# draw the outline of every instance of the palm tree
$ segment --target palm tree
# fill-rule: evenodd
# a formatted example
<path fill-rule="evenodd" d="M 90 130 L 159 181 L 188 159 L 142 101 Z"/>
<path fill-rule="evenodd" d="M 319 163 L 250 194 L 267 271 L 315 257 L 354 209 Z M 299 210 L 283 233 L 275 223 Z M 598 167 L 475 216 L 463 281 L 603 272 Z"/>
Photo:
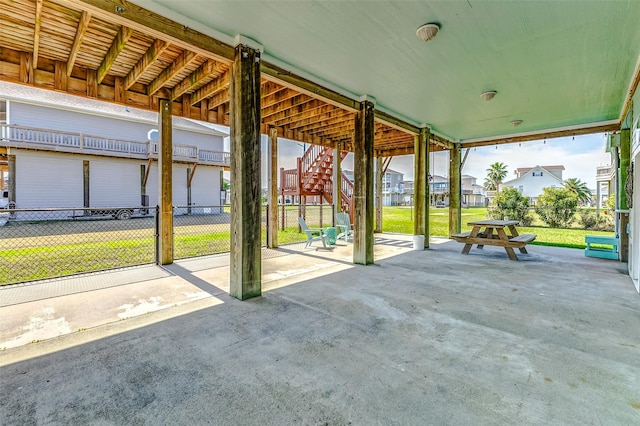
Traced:
<path fill-rule="evenodd" d="M 503 180 L 507 174 L 507 165 L 501 162 L 494 162 L 487 170 L 487 177 L 484 184 L 486 189 L 491 190 L 499 191 L 499 187 Z"/>
<path fill-rule="evenodd" d="M 564 181 L 564 188 L 577 196 L 578 200 L 581 204 L 585 204 L 591 201 L 591 192 L 588 188 L 586 183 L 576 178 L 570 178 Z"/>

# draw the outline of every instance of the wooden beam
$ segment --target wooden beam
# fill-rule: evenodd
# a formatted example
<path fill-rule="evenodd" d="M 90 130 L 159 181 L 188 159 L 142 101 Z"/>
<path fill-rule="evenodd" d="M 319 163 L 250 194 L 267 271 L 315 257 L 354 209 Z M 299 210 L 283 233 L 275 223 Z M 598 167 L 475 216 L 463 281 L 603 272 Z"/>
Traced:
<path fill-rule="evenodd" d="M 35 76 L 33 64 L 33 57 L 31 53 L 25 52 L 20 52 L 19 78 L 20 82 L 28 84 L 34 84 L 35 81 L 34 76 Z"/>
<path fill-rule="evenodd" d="M 142 184 L 145 188 L 146 187 L 150 171 L 150 170 L 153 160 L 152 158 L 149 158 L 147 166 L 145 170 L 145 173 L 144 178 Z"/>
<path fill-rule="evenodd" d="M 268 195 L 267 248 L 278 248 L 278 133 L 277 128 L 271 126 L 269 129 L 269 155 L 267 156 L 269 160 L 267 178 L 268 176 Z"/>
<path fill-rule="evenodd" d="M 555 131 L 543 132 L 532 134 L 498 138 L 471 142 L 462 142 L 462 145 L 466 148 L 497 145 L 531 141 L 535 141 L 560 137 L 584 135 L 587 134 L 602 133 L 619 130 L 621 125 L 617 122 L 595 126 Z"/>
<path fill-rule="evenodd" d="M 383 199 L 383 185 L 384 167 L 383 165 L 386 159 L 380 156 L 376 158 L 375 188 L 375 223 L 374 232 L 378 233 L 382 233 L 382 223 L 383 213 L 382 209 Z"/>
<path fill-rule="evenodd" d="M 170 66 L 165 69 L 148 85 L 147 92 L 149 96 L 153 95 L 165 85 L 169 81 L 172 79 L 187 66 L 197 58 L 197 55 L 193 52 L 189 51 L 185 51 L 175 59 Z"/>
<path fill-rule="evenodd" d="M 111 68 L 126 45 L 126 44 L 133 33 L 132 29 L 128 27 L 122 26 L 119 30 L 97 71 L 97 81 L 99 85 L 106 76 Z"/>
<path fill-rule="evenodd" d="M 147 50 L 143 56 L 130 71 L 125 78 L 124 83 L 125 89 L 128 90 L 144 73 L 162 54 L 170 45 L 170 44 L 162 40 L 156 39 Z"/>
<path fill-rule="evenodd" d="M 291 122 L 297 120 L 324 115 L 329 112 L 338 109 L 337 107 L 323 103 L 322 101 L 310 99 L 308 101 L 293 108 L 282 110 L 272 114 L 267 115 L 263 114 L 262 118 L 265 123 L 272 123 L 277 126 L 280 126 Z"/>
<path fill-rule="evenodd" d="M 193 178 L 198 165 L 197 161 L 193 163 L 193 168 L 192 168 L 190 173 L 188 177 L 188 184 L 187 182 L 188 187 L 191 187 Z"/>
<path fill-rule="evenodd" d="M 158 257 L 157 262 L 162 265 L 173 263 L 173 216 L 172 193 L 172 104 L 168 99 L 160 99 L 159 104 L 158 124 L 159 132 L 158 173 L 159 181 L 159 218 Z"/>
<path fill-rule="evenodd" d="M 68 77 L 67 74 L 67 62 L 55 61 L 54 64 L 54 88 L 57 90 L 66 92 L 67 90 Z"/>
<path fill-rule="evenodd" d="M 460 144 L 454 144 L 453 150 L 450 150 L 449 169 L 449 237 L 454 234 L 460 233 L 461 229 L 461 172 L 460 168 L 461 158 L 461 148 Z"/>
<path fill-rule="evenodd" d="M 83 10 L 79 21 L 78 26 L 74 40 L 67 62 L 67 76 L 70 77 L 79 51 L 85 34 L 91 19 L 91 14 Z"/>
<path fill-rule="evenodd" d="M 354 230 L 353 263 L 366 265 L 374 262 L 373 248 L 374 238 L 373 233 L 374 223 L 373 189 L 374 185 L 373 176 L 374 103 L 365 100 L 360 103 L 360 110 L 355 116 L 355 134 L 353 140 L 355 149 L 354 168 Z"/>
<path fill-rule="evenodd" d="M 213 76 L 217 78 L 221 76 L 225 71 L 218 62 L 212 60 L 208 60 L 195 71 L 178 83 L 172 90 L 172 100 L 174 100 L 200 84 L 205 79 Z M 194 104 L 200 101 L 199 99 L 198 101 L 192 104 Z"/>
<path fill-rule="evenodd" d="M 86 69 L 86 73 L 87 77 L 86 84 L 86 93 L 87 97 L 93 98 L 97 98 L 98 96 L 97 70 Z"/>
<path fill-rule="evenodd" d="M 208 109 L 212 110 L 218 108 L 220 105 L 229 103 L 229 90 L 230 89 L 226 88 L 214 95 L 208 98 Z"/>
<path fill-rule="evenodd" d="M 261 66 L 261 71 L 265 79 L 272 81 L 291 88 L 314 98 L 322 100 L 327 103 L 355 112 L 359 111 L 359 103 L 350 98 L 302 77 L 296 75 L 287 70 L 264 61 Z"/>
<path fill-rule="evenodd" d="M 34 31 L 33 42 L 33 61 L 32 65 L 33 69 L 37 69 L 38 64 L 39 48 L 40 37 L 41 25 L 41 18 L 42 12 L 43 0 L 36 0 L 35 13 Z"/>
<path fill-rule="evenodd" d="M 57 0 L 62 4 L 78 10 L 87 10 L 93 15 L 114 23 L 134 29 L 157 39 L 161 39 L 187 50 L 215 59 L 222 59 L 233 60 L 234 48 L 229 45 L 156 13 L 139 6 L 132 2 L 121 0 Z"/>
<path fill-rule="evenodd" d="M 126 103 L 126 93 L 125 89 L 124 80 L 122 77 L 115 77 L 114 84 L 114 99 L 116 103 Z"/>
<path fill-rule="evenodd" d="M 412 136 L 419 134 L 420 129 L 416 126 L 410 124 L 387 113 L 377 110 L 376 109 L 375 116 L 376 122 L 381 123 L 398 130 L 409 133 Z"/>
<path fill-rule="evenodd" d="M 260 89 L 260 58 L 258 52 L 246 46 L 238 45 L 235 49 L 235 59 L 232 65 L 230 87 L 231 99 L 230 103 L 231 109 L 230 129 L 231 143 L 231 238 L 230 263 L 230 296 L 243 300 L 258 296 L 262 294 L 261 231 L 261 172 Z"/>
<path fill-rule="evenodd" d="M 207 98 L 229 87 L 230 83 L 230 71 L 226 71 L 218 78 L 199 89 L 191 95 L 191 106 L 201 101 L 202 99 Z M 257 91 L 259 92 L 259 88 Z"/>
<path fill-rule="evenodd" d="M 296 96 L 271 105 L 267 107 L 263 107 L 261 112 L 263 120 L 268 119 L 272 120 L 269 116 L 285 111 L 290 110 L 304 104 L 311 103 L 314 99 L 304 94 L 299 94 Z M 320 101 L 316 101 L 315 103 L 316 105 L 325 104 Z"/>
<path fill-rule="evenodd" d="M 391 156 L 387 156 L 389 157 L 384 157 L 384 161 L 383 165 L 382 174 L 384 174 L 386 173 L 389 166 L 393 157 Z"/>

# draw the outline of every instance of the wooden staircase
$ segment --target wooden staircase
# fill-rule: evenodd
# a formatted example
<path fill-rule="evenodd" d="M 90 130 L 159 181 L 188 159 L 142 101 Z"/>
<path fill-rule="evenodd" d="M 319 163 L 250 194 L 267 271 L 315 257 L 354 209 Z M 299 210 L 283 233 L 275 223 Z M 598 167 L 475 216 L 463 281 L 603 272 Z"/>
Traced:
<path fill-rule="evenodd" d="M 280 191 L 282 196 L 288 195 L 299 196 L 320 196 L 330 204 L 333 204 L 333 163 L 334 149 L 316 145 L 310 145 L 302 157 L 297 160 L 297 169 L 281 169 L 280 184 Z M 353 220 L 353 184 L 342 172 L 341 181 L 341 203 L 339 211 L 346 211 Z M 346 157 L 347 151 L 341 151 L 341 160 Z"/>

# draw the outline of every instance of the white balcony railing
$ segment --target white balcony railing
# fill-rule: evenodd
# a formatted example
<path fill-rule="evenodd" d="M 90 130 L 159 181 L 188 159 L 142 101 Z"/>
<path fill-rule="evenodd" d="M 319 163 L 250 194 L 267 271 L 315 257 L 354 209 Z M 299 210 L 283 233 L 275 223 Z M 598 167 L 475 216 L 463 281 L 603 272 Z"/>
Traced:
<path fill-rule="evenodd" d="M 40 129 L 21 126 L 2 124 L 0 128 L 0 146 L 5 146 L 29 149 L 49 150 L 63 152 L 87 153 L 128 158 L 157 158 L 158 150 L 158 142 L 139 141 L 115 139 L 70 132 L 65 132 L 47 129 Z M 230 166 L 230 153 L 210 150 L 202 150 L 195 146 L 180 144 L 173 144 L 173 158 L 177 161 L 197 162 L 202 164 L 226 166 Z"/>

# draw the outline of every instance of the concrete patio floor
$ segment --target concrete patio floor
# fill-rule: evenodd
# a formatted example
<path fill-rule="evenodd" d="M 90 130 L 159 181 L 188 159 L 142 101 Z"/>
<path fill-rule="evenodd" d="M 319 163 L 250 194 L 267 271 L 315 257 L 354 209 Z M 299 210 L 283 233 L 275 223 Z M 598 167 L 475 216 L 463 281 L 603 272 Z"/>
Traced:
<path fill-rule="evenodd" d="M 228 296 L 228 262 L 224 256 L 183 261 L 164 269 L 150 266 L 84 277 L 0 290 L 1 299 L 0 356 L 0 424 L 218 424 L 222 425 L 285 424 L 337 425 L 514 424 L 640 424 L 640 299 L 626 271 L 627 264 L 584 257 L 583 251 L 535 246 L 517 262 L 508 260 L 503 249 L 489 246 L 461 256 L 461 243 L 434 240 L 430 250 L 412 251 L 410 237 L 382 234 L 376 240 L 376 265 L 364 267 L 351 264 L 351 244 L 330 251 L 290 249 L 265 252 L 263 268 L 264 296 L 243 303 Z"/>

